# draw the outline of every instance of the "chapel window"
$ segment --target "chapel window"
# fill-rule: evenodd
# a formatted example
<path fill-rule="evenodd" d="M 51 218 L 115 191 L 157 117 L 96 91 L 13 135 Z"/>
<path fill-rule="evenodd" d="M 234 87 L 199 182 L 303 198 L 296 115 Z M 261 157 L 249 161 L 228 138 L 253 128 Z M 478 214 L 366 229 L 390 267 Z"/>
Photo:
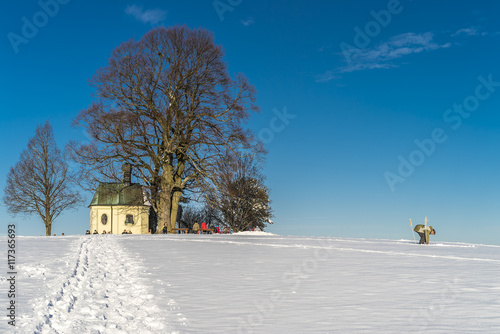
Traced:
<path fill-rule="evenodd" d="M 129 215 L 131 214 L 127 215 L 126 214 L 126 218 L 125 223 L 128 224 L 134 224 L 134 222 L 133 215 Z"/>
<path fill-rule="evenodd" d="M 101 217 L 101 221 L 102 225 L 106 225 L 108 221 L 108 218 L 106 214 L 103 214 Z"/>

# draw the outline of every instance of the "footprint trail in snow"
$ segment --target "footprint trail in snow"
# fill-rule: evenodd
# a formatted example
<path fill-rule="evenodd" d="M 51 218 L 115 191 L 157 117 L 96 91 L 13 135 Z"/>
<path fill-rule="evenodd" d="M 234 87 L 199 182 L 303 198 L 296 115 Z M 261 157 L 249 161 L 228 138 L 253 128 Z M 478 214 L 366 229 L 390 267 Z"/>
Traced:
<path fill-rule="evenodd" d="M 55 289 L 48 289 L 47 295 L 35 301 L 34 314 L 32 319 L 20 322 L 22 333 L 147 333 L 172 332 L 172 328 L 168 325 L 163 312 L 156 306 L 151 292 L 146 286 L 145 280 L 137 263 L 127 255 L 126 250 L 116 241 L 114 236 L 85 236 L 80 239 L 76 262 L 71 264 L 71 271 L 58 282 Z"/>

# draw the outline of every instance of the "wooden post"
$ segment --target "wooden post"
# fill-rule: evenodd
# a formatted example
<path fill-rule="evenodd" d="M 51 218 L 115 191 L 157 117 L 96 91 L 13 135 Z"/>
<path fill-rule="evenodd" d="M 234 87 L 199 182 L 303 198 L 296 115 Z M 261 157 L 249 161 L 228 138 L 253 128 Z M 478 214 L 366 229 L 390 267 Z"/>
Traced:
<path fill-rule="evenodd" d="M 416 242 L 415 237 L 412 225 L 412 222 L 410 218 L 409 220 L 412 232 L 413 237 L 414 239 L 415 244 Z"/>

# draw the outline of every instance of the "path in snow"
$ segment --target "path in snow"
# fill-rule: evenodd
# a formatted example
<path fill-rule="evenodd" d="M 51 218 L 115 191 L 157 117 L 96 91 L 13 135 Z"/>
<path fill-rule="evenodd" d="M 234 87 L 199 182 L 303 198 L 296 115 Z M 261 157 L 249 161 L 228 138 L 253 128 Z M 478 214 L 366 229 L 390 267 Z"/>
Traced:
<path fill-rule="evenodd" d="M 121 333 L 128 332 L 147 333 L 170 332 L 171 328 L 165 326 L 165 320 L 162 313 L 154 302 L 153 296 L 144 284 L 139 267 L 135 260 L 131 259 L 115 239 L 117 236 L 86 236 L 78 239 L 76 260 L 70 253 L 66 258 L 73 261 L 70 265 L 71 271 L 65 275 L 51 287 L 47 287 L 46 294 L 34 301 L 34 313 L 32 318 L 19 321 L 21 333 Z"/>

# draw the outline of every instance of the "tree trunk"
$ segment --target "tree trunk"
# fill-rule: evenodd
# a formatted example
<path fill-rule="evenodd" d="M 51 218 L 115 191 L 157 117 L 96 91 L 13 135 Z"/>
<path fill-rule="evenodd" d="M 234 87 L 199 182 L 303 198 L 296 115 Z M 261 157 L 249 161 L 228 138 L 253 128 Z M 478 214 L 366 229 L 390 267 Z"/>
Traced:
<path fill-rule="evenodd" d="M 172 229 L 176 227 L 175 226 L 177 218 L 177 214 L 179 202 L 182 194 L 182 187 L 183 173 L 185 168 L 184 155 L 182 152 L 177 154 L 178 161 L 177 168 L 173 178 L 173 185 L 172 189 L 170 221 L 170 225 L 168 229 L 168 233 L 172 233 Z"/>
<path fill-rule="evenodd" d="M 175 227 L 178 209 L 179 202 L 181 197 L 182 191 L 178 190 L 179 191 L 175 191 L 172 197 L 170 220 L 170 225 L 169 232 L 167 233 L 171 233 L 173 227 L 174 229 Z"/>
<path fill-rule="evenodd" d="M 165 225 L 167 228 L 167 233 L 171 233 L 170 220 L 171 204 L 170 191 L 160 193 L 160 199 L 158 207 L 158 228 L 156 232 L 158 234 L 164 233 L 162 232 Z"/>
<path fill-rule="evenodd" d="M 46 236 L 50 236 L 51 234 L 51 230 L 52 220 L 53 218 L 51 214 L 50 213 L 50 204 L 48 199 L 48 195 L 46 192 L 45 211 L 44 221 L 46 228 Z"/>
<path fill-rule="evenodd" d="M 167 233 L 170 233 L 171 228 L 170 225 L 171 201 L 171 197 L 173 186 L 172 181 L 167 178 L 169 177 L 168 168 L 160 177 L 160 190 L 158 194 L 158 206 L 157 204 L 158 212 L 158 228 L 156 232 L 158 234 L 162 234 L 165 226 L 167 227 Z"/>

